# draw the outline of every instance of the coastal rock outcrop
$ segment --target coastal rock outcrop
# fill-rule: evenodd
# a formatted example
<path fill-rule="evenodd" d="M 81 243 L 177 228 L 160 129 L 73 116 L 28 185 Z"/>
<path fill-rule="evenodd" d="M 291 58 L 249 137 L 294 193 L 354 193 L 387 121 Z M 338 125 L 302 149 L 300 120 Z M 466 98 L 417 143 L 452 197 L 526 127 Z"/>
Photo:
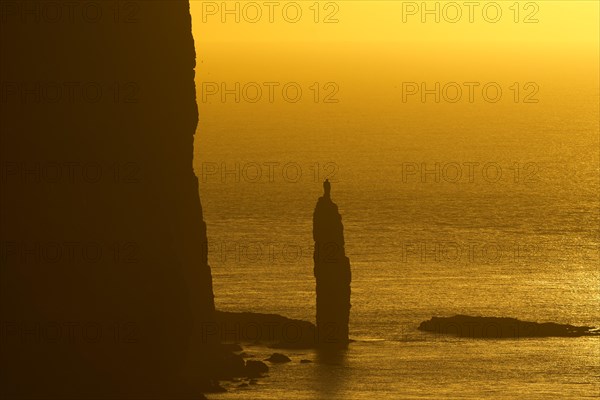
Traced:
<path fill-rule="evenodd" d="M 215 323 L 211 330 L 217 334 L 222 342 L 260 343 L 275 348 L 281 348 L 298 349 L 315 347 L 316 327 L 310 322 L 289 318 L 275 314 L 269 314 L 245 312 L 233 312 L 215 311 Z M 208 325 L 206 331 L 209 331 Z"/>
<path fill-rule="evenodd" d="M 314 261 L 314 275 L 316 279 L 316 303 L 317 341 L 319 346 L 334 347 L 347 346 L 349 339 L 348 329 L 350 309 L 351 275 L 350 263 L 345 254 L 345 246 L 342 219 L 337 206 L 331 199 L 331 184 L 327 179 L 324 183 L 324 195 L 318 199 L 313 215 Z"/>

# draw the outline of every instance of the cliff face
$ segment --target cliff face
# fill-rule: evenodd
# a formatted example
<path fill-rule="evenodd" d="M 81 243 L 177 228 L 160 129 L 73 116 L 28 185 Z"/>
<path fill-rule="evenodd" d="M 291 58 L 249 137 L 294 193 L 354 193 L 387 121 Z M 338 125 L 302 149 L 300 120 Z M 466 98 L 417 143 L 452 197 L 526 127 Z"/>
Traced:
<path fill-rule="evenodd" d="M 350 291 L 351 273 L 349 260 L 345 255 L 343 226 L 337 205 L 330 198 L 330 184 L 327 180 L 324 185 L 325 192 L 323 196 L 319 198 L 313 216 L 313 237 L 315 242 L 314 257 L 314 273 L 316 280 L 317 310 L 317 332 L 319 346 L 345 346 L 348 342 L 348 328 L 350 308 Z"/>
<path fill-rule="evenodd" d="M 199 386 L 205 382 L 213 346 L 199 331 L 213 320 L 214 307 L 210 269 L 207 263 L 206 236 L 196 178 L 192 170 L 193 140 L 198 118 L 194 80 L 195 55 L 188 1 L 150 1 L 133 2 L 113 1 L 85 2 L 3 1 L 1 13 L 1 160 L 2 164 L 0 305 L 1 309 L 1 398 L 198 398 Z"/>

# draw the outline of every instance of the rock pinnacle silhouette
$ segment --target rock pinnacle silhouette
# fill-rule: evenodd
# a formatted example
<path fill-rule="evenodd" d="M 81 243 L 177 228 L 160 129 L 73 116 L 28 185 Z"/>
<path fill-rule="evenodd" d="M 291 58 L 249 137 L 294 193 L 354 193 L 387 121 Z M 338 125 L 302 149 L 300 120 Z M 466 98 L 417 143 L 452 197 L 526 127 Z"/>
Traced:
<path fill-rule="evenodd" d="M 337 205 L 331 200 L 331 183 L 326 179 L 323 185 L 324 195 L 318 199 L 313 216 L 313 237 L 315 242 L 314 253 L 314 275 L 316 279 L 317 311 L 316 319 L 318 343 L 319 346 L 345 346 L 349 343 L 348 330 L 350 307 L 350 294 L 351 272 L 349 259 L 345 256 L 343 226 Z"/>

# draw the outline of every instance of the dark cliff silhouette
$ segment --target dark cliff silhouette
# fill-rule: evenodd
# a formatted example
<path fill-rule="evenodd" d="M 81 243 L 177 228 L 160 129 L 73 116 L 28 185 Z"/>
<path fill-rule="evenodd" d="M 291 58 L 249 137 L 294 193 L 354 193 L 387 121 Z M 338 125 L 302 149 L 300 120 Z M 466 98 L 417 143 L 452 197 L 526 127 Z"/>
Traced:
<path fill-rule="evenodd" d="M 600 333 L 595 328 L 586 326 L 575 326 L 567 324 L 559 324 L 551 322 L 542 323 L 523 321 L 514 318 L 500 317 L 480 317 L 461 315 L 457 315 L 452 317 L 433 317 L 429 320 L 421 323 L 418 329 L 424 331 L 441 334 L 448 334 L 460 337 L 469 338 L 512 338 L 514 339 L 528 337 L 573 337 L 598 335 Z"/>
<path fill-rule="evenodd" d="M 35 1 L 2 3 L 0 44 L 1 104 L 0 108 L 2 180 L 1 200 L 0 335 L 0 398 L 118 399 L 201 398 L 200 391 L 212 370 L 216 338 L 200 334 L 204 326 L 215 322 L 211 274 L 206 255 L 206 236 L 196 179 L 192 165 L 194 135 L 198 119 L 194 78 L 195 54 L 188 0 L 130 2 L 104 1 L 75 5 L 72 13 L 64 2 Z"/>
<path fill-rule="evenodd" d="M 343 226 L 337 205 L 331 200 L 331 184 L 327 179 L 324 183 L 324 195 L 318 199 L 313 216 L 313 237 L 315 242 L 314 253 L 314 275 L 316 279 L 316 308 L 316 318 L 318 345 L 324 347 L 344 347 L 349 343 L 348 328 L 350 309 L 350 293 L 351 273 L 349 259 L 345 256 Z"/>

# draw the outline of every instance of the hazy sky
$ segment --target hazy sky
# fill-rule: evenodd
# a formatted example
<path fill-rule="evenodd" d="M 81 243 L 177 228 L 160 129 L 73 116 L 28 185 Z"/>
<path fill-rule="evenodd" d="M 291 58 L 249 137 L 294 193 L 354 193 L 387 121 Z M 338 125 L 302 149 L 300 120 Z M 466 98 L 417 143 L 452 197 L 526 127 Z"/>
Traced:
<path fill-rule="evenodd" d="M 296 41 L 301 42 L 329 41 L 368 42 L 395 41 L 420 42 L 433 40 L 437 42 L 493 43 L 530 42 L 554 44 L 558 42 L 598 44 L 598 1 L 545 1 L 529 2 L 499 1 L 467 2 L 429 1 L 424 8 L 422 2 L 390 1 L 309 1 L 296 2 L 236 1 L 221 2 L 191 1 L 196 32 L 203 33 L 203 41 L 212 42 Z"/>
<path fill-rule="evenodd" d="M 296 2 L 240 1 L 191 1 L 198 60 L 198 79 L 204 81 L 290 81 L 339 82 L 346 94 L 378 81 L 383 90 L 392 89 L 402 81 L 498 81 L 504 79 L 508 82 L 549 81 L 556 86 L 569 86 L 575 81 L 583 81 L 594 87 L 598 86 L 599 29 L 598 25 L 599 1 L 479 2 L 427 2 L 426 11 L 421 2 L 390 1 L 300 1 Z"/>

